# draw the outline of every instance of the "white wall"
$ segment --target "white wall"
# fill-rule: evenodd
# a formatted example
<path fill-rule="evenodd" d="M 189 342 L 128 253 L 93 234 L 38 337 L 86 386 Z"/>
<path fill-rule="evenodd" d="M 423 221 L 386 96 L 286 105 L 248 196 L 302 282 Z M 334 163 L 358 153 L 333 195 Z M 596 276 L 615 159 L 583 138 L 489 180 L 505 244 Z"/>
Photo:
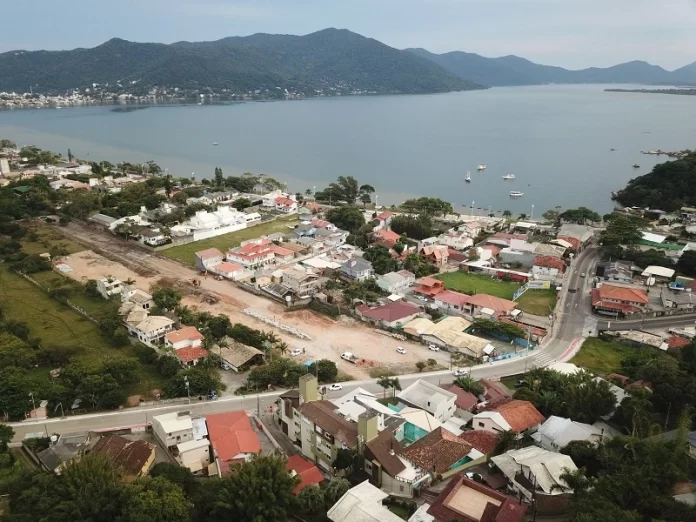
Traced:
<path fill-rule="evenodd" d="M 210 230 L 194 230 L 193 235 L 194 241 L 197 241 L 210 238 L 244 229 L 246 228 L 246 222 L 241 224 L 235 224 Z"/>

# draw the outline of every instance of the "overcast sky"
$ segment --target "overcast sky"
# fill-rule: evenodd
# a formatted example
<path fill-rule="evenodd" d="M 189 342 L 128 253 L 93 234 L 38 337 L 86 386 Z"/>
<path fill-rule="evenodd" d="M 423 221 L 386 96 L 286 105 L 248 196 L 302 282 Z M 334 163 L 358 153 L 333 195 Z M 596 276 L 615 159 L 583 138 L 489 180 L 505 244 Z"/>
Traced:
<path fill-rule="evenodd" d="M 227 36 L 252 34 L 257 32 L 303 34 L 329 27 L 346 28 L 398 48 L 423 47 L 435 52 L 462 50 L 489 56 L 515 54 L 542 63 L 573 68 L 611 65 L 629 60 L 640 59 L 671 69 L 696 61 L 696 0 L 119 0 L 115 2 L 88 0 L 3 1 L 0 31 L 0 52 L 18 49 L 64 49 L 95 46 L 113 37 L 142 42 L 161 42 L 213 40 Z"/>

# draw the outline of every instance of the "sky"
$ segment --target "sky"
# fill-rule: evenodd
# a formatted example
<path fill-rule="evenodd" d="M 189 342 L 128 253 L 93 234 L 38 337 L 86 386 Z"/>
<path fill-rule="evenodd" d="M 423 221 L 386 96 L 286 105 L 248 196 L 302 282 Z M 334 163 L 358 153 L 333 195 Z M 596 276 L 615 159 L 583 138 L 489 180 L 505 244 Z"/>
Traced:
<path fill-rule="evenodd" d="M 21 49 L 33 50 L 42 49 L 54 50 L 96 46 L 113 37 L 142 42 L 200 41 L 259 32 L 293 34 L 305 34 L 329 27 L 346 28 L 398 48 L 421 47 L 437 53 L 459 50 L 490 56 L 513 54 L 541 63 L 572 68 L 601 67 L 632 60 L 642 60 L 671 69 L 696 61 L 696 0 L 130 0 L 104 2 L 89 0 L 34 0 L 27 2 L 4 2 L 0 30 L 0 52 Z"/>

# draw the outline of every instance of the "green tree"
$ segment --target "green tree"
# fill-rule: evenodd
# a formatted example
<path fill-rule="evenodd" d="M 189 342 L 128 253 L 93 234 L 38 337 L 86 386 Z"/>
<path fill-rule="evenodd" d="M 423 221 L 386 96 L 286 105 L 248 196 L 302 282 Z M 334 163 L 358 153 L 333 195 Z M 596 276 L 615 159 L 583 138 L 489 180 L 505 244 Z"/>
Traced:
<path fill-rule="evenodd" d="M 338 370 L 335 362 L 327 359 L 321 359 L 310 366 L 309 371 L 317 376 L 319 382 L 326 383 L 330 383 L 335 381 L 338 374 Z"/>
<path fill-rule="evenodd" d="M 375 188 L 368 184 L 365 184 L 359 187 L 359 193 L 360 199 L 364 206 L 371 203 L 371 195 L 375 193 Z"/>
<path fill-rule="evenodd" d="M 253 206 L 253 204 L 251 200 L 247 198 L 239 198 L 235 200 L 234 200 L 232 204 L 232 206 L 236 209 L 240 211 L 249 207 Z"/>
<path fill-rule="evenodd" d="M 617 214 L 608 224 L 606 228 L 601 235 L 601 241 L 603 246 L 620 245 L 631 245 L 636 243 L 642 238 L 642 234 L 640 230 L 641 226 L 641 220 L 633 216 L 622 214 Z"/>
<path fill-rule="evenodd" d="M 188 497 L 192 494 L 196 488 L 196 480 L 193 474 L 188 468 L 169 462 L 161 462 L 154 465 L 150 470 L 150 476 L 154 478 L 161 477 L 178 486 Z"/>
<path fill-rule="evenodd" d="M 182 489 L 175 484 L 163 477 L 152 478 L 148 477 L 138 480 L 129 486 L 127 493 L 127 502 L 124 503 L 123 520 L 130 522 L 185 522 L 190 520 L 188 506 Z"/>
<path fill-rule="evenodd" d="M 365 225 L 365 219 L 360 209 L 350 206 L 341 206 L 329 210 L 326 215 L 326 219 L 337 227 L 352 233 L 354 233 L 364 225 Z"/>
<path fill-rule="evenodd" d="M 374 269 L 377 274 L 381 275 L 398 270 L 399 266 L 398 261 L 394 259 L 388 249 L 383 246 L 372 246 L 363 252 L 363 258 L 371 262 Z"/>
<path fill-rule="evenodd" d="M 448 214 L 453 213 L 453 209 L 451 204 L 438 198 L 422 197 L 420 198 L 407 200 L 401 204 L 401 208 L 408 212 L 416 214 L 423 214 L 433 216 Z"/>
<path fill-rule="evenodd" d="M 301 512 L 310 515 L 320 517 L 326 513 L 326 510 L 324 506 L 324 493 L 320 487 L 316 485 L 311 485 L 303 488 L 300 492 L 297 498 L 298 505 Z"/>
<path fill-rule="evenodd" d="M 324 506 L 328 509 L 334 505 L 350 488 L 350 483 L 345 478 L 333 478 L 324 490 Z"/>
<path fill-rule="evenodd" d="M 173 311 L 179 306 L 181 299 L 181 293 L 170 287 L 157 287 L 152 294 L 152 297 L 155 305 L 159 308 L 166 311 Z"/>
<path fill-rule="evenodd" d="M 377 385 L 378 385 L 384 389 L 386 396 L 386 390 L 390 388 L 391 388 L 391 384 L 392 380 L 389 376 L 382 376 L 377 379 Z"/>
<path fill-rule="evenodd" d="M 510 217 L 512 216 L 512 212 L 509 210 L 504 210 L 502 214 L 503 217 Z"/>
<path fill-rule="evenodd" d="M 601 221 L 601 216 L 597 213 L 585 207 L 582 206 L 576 209 L 569 209 L 560 214 L 560 218 L 565 221 L 568 221 L 577 223 L 584 224 L 588 221 L 593 222 L 597 222 Z"/>
<path fill-rule="evenodd" d="M 466 391 L 478 397 L 485 392 L 485 387 L 478 381 L 470 376 L 463 376 L 458 378 L 454 382 L 454 384 Z"/>
<path fill-rule="evenodd" d="M 333 462 L 332 466 L 338 470 L 349 470 L 348 473 L 350 473 L 360 458 L 358 454 L 355 450 L 351 449 L 347 449 L 339 448 L 337 451 L 336 457 Z"/>
<path fill-rule="evenodd" d="M 400 382 L 397 376 L 391 379 L 392 396 L 395 397 L 397 392 L 401 391 L 402 389 Z"/>
<path fill-rule="evenodd" d="M 285 470 L 287 459 L 281 456 L 271 455 L 255 457 L 245 465 L 233 467 L 230 474 L 223 478 L 217 499 L 208 520 L 226 522 L 233 520 L 253 522 L 286 522 L 291 509 L 295 502 L 293 491 L 300 479 L 293 477 Z"/>
<path fill-rule="evenodd" d="M 422 372 L 425 367 L 427 366 L 426 362 L 422 361 L 418 361 L 415 365 L 419 372 Z"/>
<path fill-rule="evenodd" d="M 358 180 L 351 176 L 339 176 L 336 182 L 330 184 L 324 193 L 329 195 L 334 202 L 339 201 L 344 201 L 350 205 L 353 205 L 356 201 L 360 193 Z"/>
<path fill-rule="evenodd" d="M 8 449 L 8 445 L 14 437 L 15 432 L 12 427 L 4 424 L 0 424 L 0 453 L 5 453 Z"/>
<path fill-rule="evenodd" d="M 682 253 L 676 265 L 676 270 L 681 274 L 691 277 L 696 277 L 696 250 L 688 250 Z"/>
<path fill-rule="evenodd" d="M 435 233 L 431 219 L 428 215 L 424 215 L 414 216 L 400 215 L 393 218 L 390 225 L 391 230 L 399 234 L 407 234 L 410 239 L 421 240 L 433 236 Z"/>

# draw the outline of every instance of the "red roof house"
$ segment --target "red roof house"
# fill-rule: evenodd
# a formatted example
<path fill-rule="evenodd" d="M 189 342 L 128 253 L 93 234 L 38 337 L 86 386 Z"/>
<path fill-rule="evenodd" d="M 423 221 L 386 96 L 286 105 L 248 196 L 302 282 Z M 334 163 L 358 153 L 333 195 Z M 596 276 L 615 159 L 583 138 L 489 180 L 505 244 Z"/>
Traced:
<path fill-rule="evenodd" d="M 375 232 L 372 237 L 374 241 L 379 242 L 383 244 L 388 247 L 393 247 L 399 240 L 402 237 L 394 231 L 386 229 L 382 229 Z"/>
<path fill-rule="evenodd" d="M 452 384 L 448 386 L 446 385 L 441 386 L 442 388 L 455 394 L 457 397 L 455 401 L 456 408 L 466 411 L 471 411 L 475 407 L 478 402 L 477 397 L 473 394 L 469 392 L 464 390 L 458 386 Z"/>
<path fill-rule="evenodd" d="M 573 249 L 578 250 L 582 247 L 582 243 L 580 239 L 574 237 L 566 236 L 558 236 L 557 239 L 563 240 L 571 244 Z"/>
<path fill-rule="evenodd" d="M 207 350 L 201 347 L 185 347 L 187 348 L 182 348 L 175 351 L 175 355 L 184 366 L 194 366 L 196 365 L 209 354 Z"/>
<path fill-rule="evenodd" d="M 559 273 L 563 273 L 565 269 L 565 264 L 562 259 L 557 257 L 545 255 L 539 255 L 534 258 L 533 263 L 533 267 L 537 267 L 540 269 L 547 269 L 547 271 L 557 270 Z M 544 270 L 533 270 L 535 273 Z"/>
<path fill-rule="evenodd" d="M 324 479 L 324 477 L 318 467 L 312 463 L 297 455 L 293 455 L 287 460 L 286 470 L 295 476 L 299 477 L 301 481 L 295 488 L 292 493 L 296 495 L 299 494 L 301 490 L 308 486 L 321 483 Z"/>
<path fill-rule="evenodd" d="M 369 320 L 377 322 L 383 322 L 391 326 L 395 326 L 399 323 L 405 323 L 419 315 L 422 311 L 420 308 L 405 301 L 396 301 L 375 308 L 371 308 L 367 305 L 360 305 L 356 308 L 356 312 L 361 316 Z"/>
<path fill-rule="evenodd" d="M 219 460 L 220 471 L 224 473 L 228 472 L 231 464 L 242 463 L 252 456 L 261 452 L 261 445 L 258 437 L 252 427 L 248 415 L 243 410 L 223 413 L 207 415 L 206 422 L 209 436 L 215 457 Z"/>
<path fill-rule="evenodd" d="M 494 451 L 500 440 L 500 436 L 483 430 L 468 430 L 470 431 L 465 431 L 459 435 L 459 438 L 467 442 L 475 449 L 486 455 L 490 454 Z"/>
<path fill-rule="evenodd" d="M 486 308 L 495 311 L 497 315 L 507 315 L 517 307 L 517 303 L 513 301 L 508 300 L 494 296 L 479 293 L 469 297 L 469 302 L 473 307 L 473 311 L 475 316 L 482 308 Z"/>
<path fill-rule="evenodd" d="M 444 291 L 444 282 L 430 277 L 424 277 L 416 281 L 418 286 L 414 289 L 415 292 L 426 296 L 432 298 L 438 294 Z"/>
<path fill-rule="evenodd" d="M 612 314 L 623 314 L 639 312 L 646 307 L 649 301 L 647 293 L 641 289 L 604 284 L 603 283 L 600 287 L 592 290 L 592 306 L 597 311 Z"/>

